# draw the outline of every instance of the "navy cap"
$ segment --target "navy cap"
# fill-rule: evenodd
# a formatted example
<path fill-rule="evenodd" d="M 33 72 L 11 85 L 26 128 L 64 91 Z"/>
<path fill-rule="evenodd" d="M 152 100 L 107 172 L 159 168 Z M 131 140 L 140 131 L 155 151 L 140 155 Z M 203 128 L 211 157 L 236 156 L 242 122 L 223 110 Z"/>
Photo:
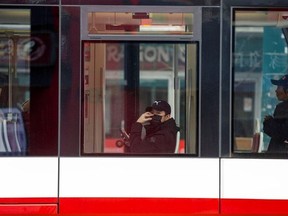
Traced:
<path fill-rule="evenodd" d="M 158 111 L 165 111 L 166 114 L 171 114 L 171 108 L 170 106 L 166 101 L 162 100 L 155 100 L 152 105 L 152 108 Z"/>
<path fill-rule="evenodd" d="M 278 80 L 271 79 L 271 83 L 275 85 L 280 86 L 288 87 L 288 75 L 285 75 L 283 76 Z"/>

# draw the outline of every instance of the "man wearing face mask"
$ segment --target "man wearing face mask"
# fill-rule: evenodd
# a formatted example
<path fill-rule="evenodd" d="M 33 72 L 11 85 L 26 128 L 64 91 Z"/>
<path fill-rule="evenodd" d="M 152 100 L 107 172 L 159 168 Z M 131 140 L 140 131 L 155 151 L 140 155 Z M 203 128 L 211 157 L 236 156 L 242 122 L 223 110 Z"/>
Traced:
<path fill-rule="evenodd" d="M 141 115 L 136 122 L 132 126 L 130 134 L 130 151 L 133 153 L 174 153 L 176 145 L 176 134 L 179 129 L 176 125 L 175 120 L 171 116 L 171 108 L 169 104 L 165 101 L 161 100 L 156 100 L 151 107 L 151 111 L 146 112 Z M 146 132 L 143 136 L 143 128 Z"/>

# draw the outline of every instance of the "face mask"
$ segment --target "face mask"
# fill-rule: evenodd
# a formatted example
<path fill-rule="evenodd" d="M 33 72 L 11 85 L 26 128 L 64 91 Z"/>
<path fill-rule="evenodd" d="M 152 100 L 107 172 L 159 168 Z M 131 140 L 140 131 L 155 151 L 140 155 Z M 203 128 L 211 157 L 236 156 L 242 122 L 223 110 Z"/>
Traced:
<path fill-rule="evenodd" d="M 161 124 L 161 119 L 162 117 L 158 115 L 154 115 L 152 118 L 152 120 L 151 120 L 149 125 L 145 125 L 147 135 L 148 134 L 155 132 L 160 124 Z"/>
<path fill-rule="evenodd" d="M 152 120 L 150 122 L 151 125 L 157 125 L 161 124 L 161 119 L 162 117 L 158 115 L 154 115 L 153 117 L 152 115 Z"/>

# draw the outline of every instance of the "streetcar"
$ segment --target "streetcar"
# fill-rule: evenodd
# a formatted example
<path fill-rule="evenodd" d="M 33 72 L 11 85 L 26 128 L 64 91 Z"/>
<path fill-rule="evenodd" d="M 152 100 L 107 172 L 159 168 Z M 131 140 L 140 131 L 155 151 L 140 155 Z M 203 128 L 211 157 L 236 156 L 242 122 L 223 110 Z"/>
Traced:
<path fill-rule="evenodd" d="M 272 115 L 278 101 L 275 94 L 276 86 L 271 83 L 271 79 L 277 80 L 288 73 L 288 2 L 284 0 L 256 0 L 252 2 L 247 0 L 174 0 L 170 1 L 156 0 L 99 0 L 95 1 L 85 0 L 0 0 L 0 214 L 78 214 L 144 215 L 174 214 L 179 215 L 208 214 L 288 214 L 287 170 L 288 166 L 287 152 L 268 152 L 270 137 L 263 132 L 263 120 L 266 115 Z M 128 151 L 121 137 L 121 129 L 129 134 L 132 125 L 152 102 L 159 99 L 167 101 L 171 106 L 171 114 L 180 128 L 178 144 L 175 153 L 132 153 Z"/>

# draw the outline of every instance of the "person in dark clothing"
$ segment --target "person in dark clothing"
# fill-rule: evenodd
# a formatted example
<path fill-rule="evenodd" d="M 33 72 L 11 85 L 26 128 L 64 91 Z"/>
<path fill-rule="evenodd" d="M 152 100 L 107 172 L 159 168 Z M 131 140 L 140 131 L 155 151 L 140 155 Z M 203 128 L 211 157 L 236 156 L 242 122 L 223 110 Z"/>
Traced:
<path fill-rule="evenodd" d="M 263 127 L 264 133 L 271 137 L 267 151 L 269 153 L 288 153 L 288 74 L 277 80 L 271 80 L 272 84 L 277 85 L 276 94 L 278 100 L 281 101 L 275 108 L 273 116 L 269 115 L 264 117 Z"/>
<path fill-rule="evenodd" d="M 137 122 L 133 124 L 130 133 L 130 151 L 133 153 L 174 153 L 176 145 L 176 135 L 179 129 L 176 125 L 175 120 L 171 116 L 171 108 L 169 104 L 165 101 L 161 100 L 156 100 L 152 105 L 151 111 L 145 112 L 138 118 Z"/>

